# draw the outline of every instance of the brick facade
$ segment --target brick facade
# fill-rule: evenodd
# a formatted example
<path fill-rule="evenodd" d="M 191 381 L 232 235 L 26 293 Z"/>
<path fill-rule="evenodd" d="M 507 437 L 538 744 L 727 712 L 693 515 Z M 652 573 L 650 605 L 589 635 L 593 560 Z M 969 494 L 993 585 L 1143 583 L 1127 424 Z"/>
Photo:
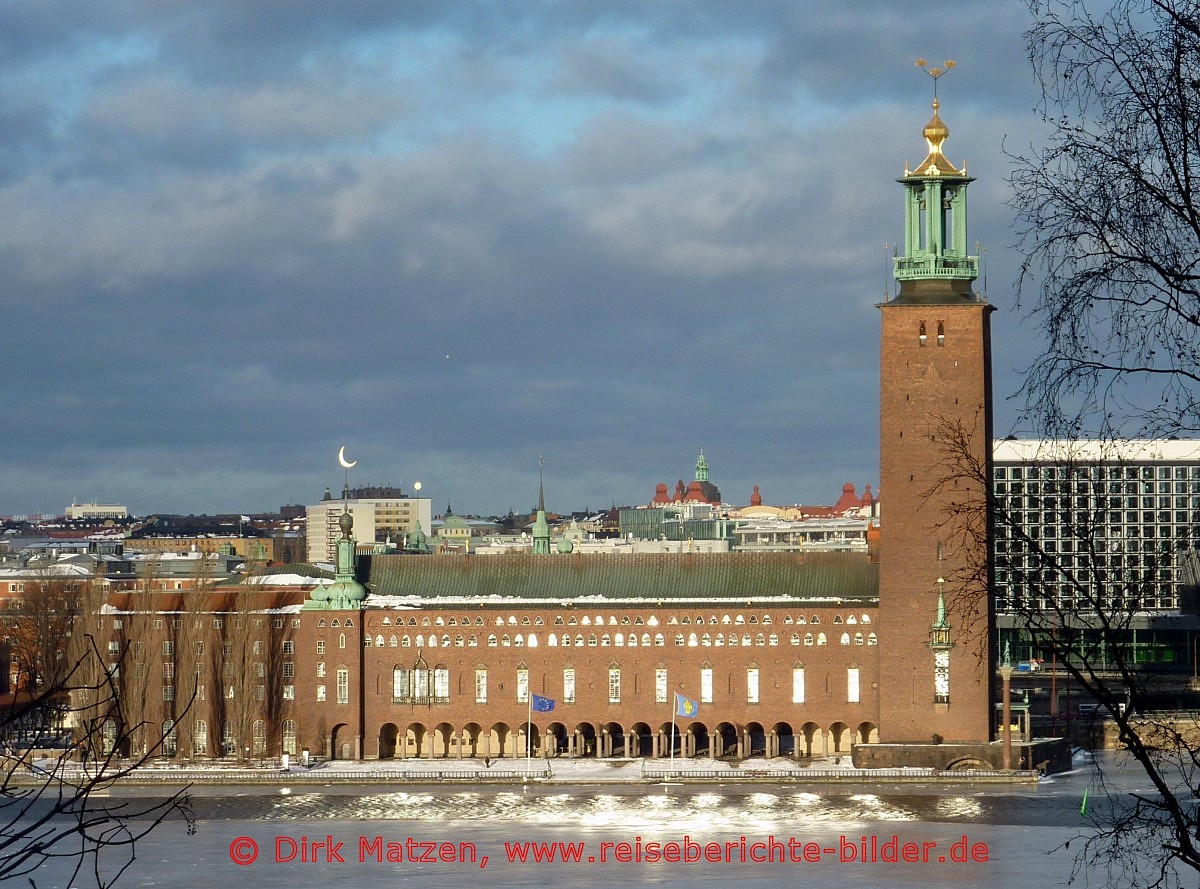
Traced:
<path fill-rule="evenodd" d="M 899 298 L 883 305 L 881 364 L 881 497 L 885 503 L 880 549 L 880 619 L 888 630 L 881 723 L 888 741 L 929 742 L 935 734 L 948 741 L 977 741 L 989 738 L 992 662 L 989 628 L 992 623 L 988 584 L 987 510 L 991 433 L 990 348 L 990 306 L 949 282 L 920 282 L 926 286 L 902 289 Z M 948 695 L 936 692 L 931 627 L 936 617 L 939 585 L 945 598 L 950 634 Z M 956 472 L 963 459 L 984 468 L 978 480 Z M 969 517 L 954 515 L 965 506 L 971 512 Z"/>

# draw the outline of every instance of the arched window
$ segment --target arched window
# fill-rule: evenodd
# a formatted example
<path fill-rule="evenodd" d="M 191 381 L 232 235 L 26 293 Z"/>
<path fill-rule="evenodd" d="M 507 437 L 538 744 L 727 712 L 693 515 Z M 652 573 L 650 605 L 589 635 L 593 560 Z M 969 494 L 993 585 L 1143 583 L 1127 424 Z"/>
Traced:
<path fill-rule="evenodd" d="M 926 345 L 927 339 L 926 323 L 922 320 L 919 324 L 919 344 L 922 348 Z"/>
<path fill-rule="evenodd" d="M 940 347 L 944 346 L 945 340 L 944 324 L 942 321 L 938 321 L 937 326 L 937 345 Z"/>
<path fill-rule="evenodd" d="M 267 742 L 265 721 L 261 719 L 256 719 L 252 725 L 252 749 L 255 756 L 264 756 L 266 752 Z"/>
<path fill-rule="evenodd" d="M 193 733 L 192 742 L 193 756 L 207 756 L 208 752 L 208 736 L 206 720 L 200 719 L 195 722 Z"/>
<path fill-rule="evenodd" d="M 282 752 L 292 755 L 296 755 L 297 751 L 297 729 L 295 720 L 284 720 L 282 727 Z"/>

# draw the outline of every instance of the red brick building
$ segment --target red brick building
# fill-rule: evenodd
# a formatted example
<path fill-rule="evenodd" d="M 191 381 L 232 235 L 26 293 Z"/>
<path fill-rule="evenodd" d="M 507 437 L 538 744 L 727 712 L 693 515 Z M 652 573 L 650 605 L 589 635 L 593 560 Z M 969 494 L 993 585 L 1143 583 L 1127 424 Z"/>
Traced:
<path fill-rule="evenodd" d="M 535 553 L 518 556 L 375 555 L 356 560 L 350 515 L 342 516 L 337 579 L 304 592 L 266 587 L 221 591 L 226 599 L 196 606 L 183 599 L 152 609 L 117 602 L 99 621 L 114 651 L 139 643 L 147 666 L 139 669 L 146 721 L 169 731 L 168 753 L 184 756 L 311 754 L 336 758 L 467 757 L 811 755 L 849 753 L 852 744 L 874 741 L 987 741 L 992 728 L 987 490 L 948 471 L 944 450 L 961 438 L 964 458 L 988 466 L 991 435 L 988 305 L 971 291 L 978 258 L 966 254 L 966 175 L 940 153 L 947 134 L 935 102 L 925 161 L 904 176 L 906 254 L 896 259 L 897 295 L 882 305 L 881 482 L 886 508 L 878 557 L 865 553 L 613 556 L 550 552 L 548 531 L 535 531 Z M 676 694 L 699 704 L 695 717 L 674 720 L 681 737 L 671 742 Z"/>

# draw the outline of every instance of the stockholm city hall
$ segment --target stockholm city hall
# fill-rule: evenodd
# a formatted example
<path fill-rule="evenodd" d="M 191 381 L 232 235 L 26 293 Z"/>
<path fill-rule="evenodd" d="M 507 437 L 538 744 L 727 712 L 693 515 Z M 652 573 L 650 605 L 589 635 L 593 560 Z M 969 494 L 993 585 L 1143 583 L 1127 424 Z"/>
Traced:
<path fill-rule="evenodd" d="M 262 585 L 253 594 L 257 687 L 223 688 L 219 664 L 187 712 L 173 715 L 165 701 L 162 720 L 179 755 L 213 758 L 244 746 L 261 755 L 310 754 L 337 759 L 561 757 L 717 757 L 854 755 L 856 764 L 991 768 L 994 713 L 986 485 L 945 485 L 942 447 L 947 428 L 960 431 L 973 460 L 990 467 L 991 403 L 989 318 L 992 308 L 973 291 L 979 259 L 967 253 L 967 192 L 972 179 L 942 153 L 948 134 L 936 98 L 925 130 L 926 157 L 899 177 L 904 211 L 903 253 L 894 259 L 896 293 L 882 303 L 880 434 L 883 515 L 878 553 L 689 553 L 615 556 L 557 552 L 540 510 L 530 552 L 507 556 L 380 554 L 356 557 L 351 516 L 342 516 L 336 580 L 304 592 Z M 180 608 L 148 650 L 187 659 L 185 629 L 211 636 L 228 632 L 228 621 Z M 231 723 L 230 696 L 252 695 L 258 702 Z M 699 704 L 693 718 L 673 717 L 677 694 Z M 964 521 L 985 532 L 964 536 L 954 523 Z M 550 701 L 550 709 L 531 710 L 531 695 Z M 183 665 L 171 668 L 184 698 Z M 215 639 L 207 651 L 229 649 Z"/>

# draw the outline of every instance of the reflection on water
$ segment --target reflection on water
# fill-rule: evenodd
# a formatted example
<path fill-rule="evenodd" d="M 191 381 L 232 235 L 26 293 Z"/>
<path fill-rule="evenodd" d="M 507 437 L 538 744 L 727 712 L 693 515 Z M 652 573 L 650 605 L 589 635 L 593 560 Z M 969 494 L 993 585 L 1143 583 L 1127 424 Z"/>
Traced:
<path fill-rule="evenodd" d="M 278 836 L 332 838 L 352 844 L 359 835 L 474 842 L 491 860 L 484 878 L 489 889 L 526 889 L 530 884 L 567 885 L 588 889 L 654 884 L 665 889 L 724 889 L 735 879 L 740 889 L 777 889 L 781 884 L 820 889 L 841 889 L 848 884 L 923 889 L 1026 889 L 1030 886 L 1064 886 L 1071 872 L 1072 854 L 1062 847 L 1081 832 L 1080 797 L 1092 776 L 1083 772 L 1033 786 L 909 785 L 799 788 L 774 785 L 532 785 L 528 787 L 350 786 L 310 787 L 196 787 L 193 796 L 200 829 L 194 837 L 183 837 L 180 825 L 163 825 L 138 847 L 138 860 L 120 886 L 183 889 L 250 883 L 258 889 L 288 889 L 337 881 L 363 889 L 440 889 L 448 885 L 480 885 L 480 869 L 460 864 L 325 862 L 295 865 L 267 860 Z M 708 842 L 769 836 L 809 839 L 840 849 L 840 839 L 935 843 L 943 851 L 966 836 L 989 847 L 988 862 L 906 865 L 823 859 L 820 864 L 618 864 L 605 867 L 504 861 L 506 843 L 517 840 L 584 842 L 592 852 L 600 842 L 677 840 L 684 836 Z M 252 837 L 265 857 L 248 868 L 230 862 L 231 842 Z M 61 864 L 39 872 L 40 888 L 69 889 Z M 154 789 L 120 788 L 113 795 L 131 799 L 155 794 Z"/>
<path fill-rule="evenodd" d="M 711 829 L 764 829 L 796 823 L 857 824 L 868 822 L 958 822 L 980 824 L 1043 825 L 1077 825 L 1080 787 L 1057 792 L 1044 786 L 994 789 L 945 788 L 945 795 L 896 787 L 888 792 L 815 791 L 677 786 L 590 788 L 530 787 L 526 789 L 394 789 L 376 786 L 359 788 L 331 787 L 315 792 L 307 788 L 243 788 L 229 797 L 217 795 L 221 788 L 197 788 L 194 800 L 197 816 L 203 820 L 241 820 L 258 821 L 319 819 L 430 822 L 519 822 L 536 825 L 576 825 L 582 828 L 623 827 L 650 830 L 668 823 L 675 828 L 692 824 Z"/>

